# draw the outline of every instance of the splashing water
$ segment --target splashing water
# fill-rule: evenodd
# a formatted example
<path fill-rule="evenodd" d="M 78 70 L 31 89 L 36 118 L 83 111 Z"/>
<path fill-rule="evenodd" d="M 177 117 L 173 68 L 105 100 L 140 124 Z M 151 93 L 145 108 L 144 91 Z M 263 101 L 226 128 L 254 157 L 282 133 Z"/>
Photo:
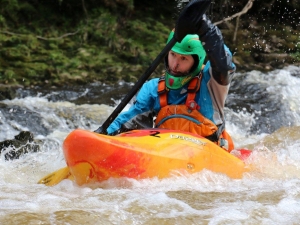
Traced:
<path fill-rule="evenodd" d="M 93 103 L 77 104 L 75 100 L 90 94 L 95 86 L 73 90 L 58 90 L 50 92 L 24 94 L 25 90 L 21 90 L 17 99 L 1 101 L 6 106 L 0 109 L 0 122 L 1 126 L 0 141 L 13 138 L 21 130 L 30 130 L 40 142 L 40 151 L 23 155 L 19 159 L 6 161 L 2 152 L 0 160 L 1 179 L 0 184 L 0 224 L 177 224 L 296 224 L 300 219 L 300 105 L 298 88 L 300 83 L 300 67 L 289 66 L 266 74 L 255 71 L 236 75 L 226 104 L 227 129 L 232 136 L 237 148 L 253 149 L 253 155 L 247 160 L 247 164 L 255 169 L 245 174 L 243 178 L 237 180 L 206 170 L 190 175 L 174 173 L 170 178 L 161 180 L 155 178 L 140 180 L 126 179 L 110 179 L 99 184 L 79 187 L 70 180 L 65 180 L 53 188 L 36 183 L 40 178 L 62 167 L 66 166 L 62 151 L 62 141 L 74 129 L 78 127 L 89 130 L 96 130 L 113 110 L 113 106 L 103 103 Z M 52 96 L 64 96 L 64 99 Z M 101 94 L 93 93 L 100 98 Z"/>

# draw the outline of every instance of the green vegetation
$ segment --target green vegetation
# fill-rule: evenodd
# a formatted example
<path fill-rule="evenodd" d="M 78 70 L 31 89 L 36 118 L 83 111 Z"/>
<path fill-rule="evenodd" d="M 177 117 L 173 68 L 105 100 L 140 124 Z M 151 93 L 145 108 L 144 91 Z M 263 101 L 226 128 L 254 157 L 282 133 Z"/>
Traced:
<path fill-rule="evenodd" d="M 124 1 L 125 7 L 125 16 L 114 13 L 116 3 L 108 8 L 102 4 L 98 7 L 91 10 L 88 15 L 82 15 L 80 7 L 73 6 L 76 14 L 83 18 L 73 21 L 69 16 L 68 12 L 56 19 L 59 15 L 45 6 L 35 10 L 29 3 L 24 4 L 16 1 L 8 1 L 4 11 L 9 12 L 10 22 L 1 16 L 0 21 L 6 30 L 2 31 L 0 38 L 1 45 L 0 56 L 1 65 L 0 72 L 0 83 L 31 85 L 45 84 L 60 85 L 65 82 L 75 82 L 84 83 L 96 80 L 106 82 L 115 82 L 121 79 L 128 81 L 134 81 L 139 77 L 156 56 L 164 45 L 170 28 L 157 19 L 142 16 L 138 19 L 129 20 L 126 15 L 132 11 L 132 1 Z M 39 20 L 35 17 L 29 22 L 30 18 L 26 18 L 26 23 L 16 25 L 20 19 L 17 14 L 18 11 L 39 15 L 44 14 L 43 20 Z M 45 21 L 45 16 L 50 19 Z M 13 24 L 13 29 L 8 28 Z"/>
<path fill-rule="evenodd" d="M 154 0 L 145 2 L 129 0 L 85 0 L 81 1 L 65 0 L 44 1 L 40 0 L 2 0 L 0 14 L 0 46 L 0 82 L 5 84 L 36 85 L 62 85 L 68 83 L 85 83 L 97 81 L 109 83 L 114 83 L 119 80 L 131 81 L 135 82 L 144 72 L 164 47 L 169 33 L 173 27 L 177 16 L 177 2 L 173 0 Z M 299 63 L 299 35 L 296 31 L 299 25 L 295 22 L 287 24 L 274 22 L 274 29 L 270 22 L 249 28 L 249 20 L 253 22 L 253 17 L 248 20 L 244 20 L 242 15 L 237 41 L 232 41 L 234 31 L 224 23 L 219 26 L 224 35 L 226 43 L 235 54 L 235 62 L 240 69 L 266 69 L 257 62 L 267 63 L 269 59 L 271 69 L 277 67 L 278 63 L 272 64 L 269 53 L 284 53 L 289 54 L 284 61 L 288 63 Z M 229 8 L 212 7 L 209 13 L 211 18 L 216 21 L 240 11 L 247 2 L 246 0 L 236 3 L 224 0 L 222 4 Z M 154 76 L 160 76 L 164 68 L 162 63 L 155 72 Z M 262 2 L 255 7 L 262 7 Z M 267 31 L 262 27 L 269 27 Z M 267 58 L 264 54 L 269 54 Z M 261 59 L 262 54 L 265 58 Z M 290 4 L 294 4 L 292 0 Z"/>

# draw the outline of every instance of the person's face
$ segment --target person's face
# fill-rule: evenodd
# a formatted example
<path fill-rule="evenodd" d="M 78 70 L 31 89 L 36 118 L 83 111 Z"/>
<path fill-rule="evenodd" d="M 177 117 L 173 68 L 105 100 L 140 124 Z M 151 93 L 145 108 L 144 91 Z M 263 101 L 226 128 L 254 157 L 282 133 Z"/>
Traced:
<path fill-rule="evenodd" d="M 183 55 L 176 53 L 171 50 L 168 54 L 168 58 L 169 72 L 174 75 L 177 76 L 181 76 L 185 74 L 188 74 L 194 63 L 194 58 L 190 55 Z"/>

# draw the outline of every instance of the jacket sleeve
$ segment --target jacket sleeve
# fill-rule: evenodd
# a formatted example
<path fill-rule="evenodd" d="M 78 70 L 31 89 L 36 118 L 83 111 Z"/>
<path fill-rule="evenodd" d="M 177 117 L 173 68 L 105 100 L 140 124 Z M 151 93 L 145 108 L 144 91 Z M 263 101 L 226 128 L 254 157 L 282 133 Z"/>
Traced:
<path fill-rule="evenodd" d="M 204 48 L 207 54 L 208 59 L 211 65 L 212 73 L 213 78 L 221 85 L 228 85 L 231 80 L 236 68 L 232 61 L 232 55 L 228 48 L 225 48 L 222 34 L 218 27 L 212 24 L 210 20 L 204 15 L 198 34 Z"/>
<path fill-rule="evenodd" d="M 107 134 L 111 135 L 115 135 L 119 133 L 124 132 L 135 129 L 148 128 L 153 128 L 153 118 L 155 114 L 153 111 L 155 100 L 157 96 L 157 85 L 158 79 L 153 79 L 144 84 L 140 90 L 133 105 L 128 109 L 130 110 L 120 113 L 119 115 L 111 124 L 107 129 Z"/>

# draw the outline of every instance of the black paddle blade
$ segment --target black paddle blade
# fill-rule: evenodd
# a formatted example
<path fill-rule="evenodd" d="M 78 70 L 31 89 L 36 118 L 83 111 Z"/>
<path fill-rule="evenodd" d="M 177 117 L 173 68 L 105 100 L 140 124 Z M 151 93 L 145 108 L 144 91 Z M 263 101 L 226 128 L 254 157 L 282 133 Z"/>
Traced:
<path fill-rule="evenodd" d="M 187 4 L 183 10 L 180 14 L 178 19 L 176 23 L 175 30 L 174 38 L 175 38 L 177 42 L 181 42 L 184 37 L 188 34 L 196 34 L 200 27 L 203 15 L 208 8 L 211 3 L 211 0 L 193 0 Z"/>

